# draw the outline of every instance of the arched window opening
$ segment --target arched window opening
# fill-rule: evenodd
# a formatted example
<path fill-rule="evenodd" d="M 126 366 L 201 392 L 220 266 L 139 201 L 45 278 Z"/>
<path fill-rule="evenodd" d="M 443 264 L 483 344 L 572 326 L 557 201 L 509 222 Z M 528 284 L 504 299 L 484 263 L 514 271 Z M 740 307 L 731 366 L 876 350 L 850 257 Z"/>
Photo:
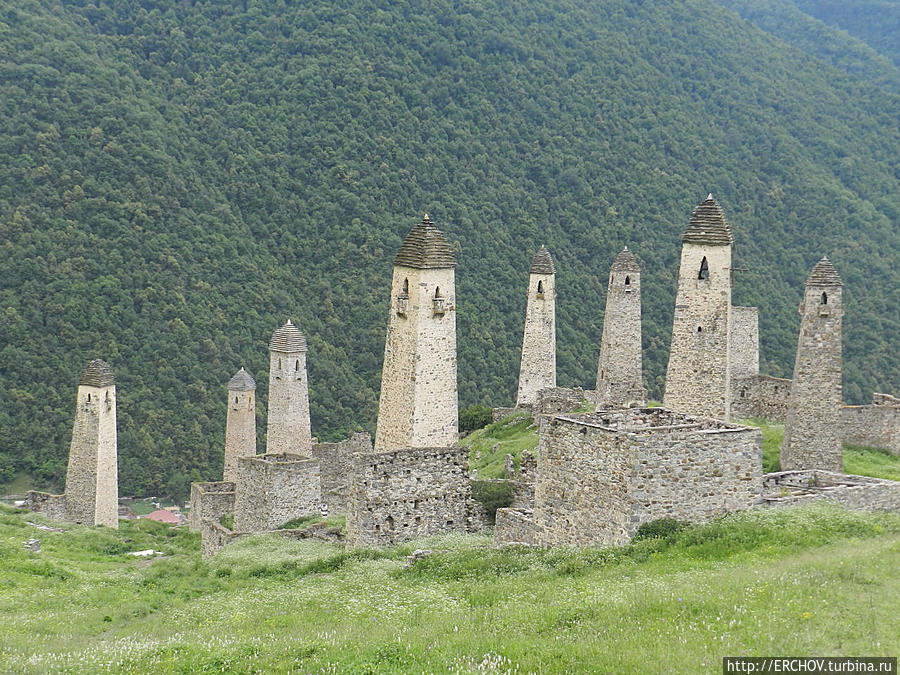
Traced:
<path fill-rule="evenodd" d="M 235 398 L 234 403 L 237 404 L 239 400 L 237 396 L 235 396 Z"/>
<path fill-rule="evenodd" d="M 439 285 L 438 287 L 436 287 L 434 296 L 436 299 L 442 297 Z"/>
<path fill-rule="evenodd" d="M 109 402 L 110 398 L 109 392 L 107 390 L 105 397 L 107 402 Z"/>
<path fill-rule="evenodd" d="M 703 280 L 707 280 L 709 277 L 709 271 L 707 258 L 704 256 L 702 259 L 698 276 L 698 279 Z"/>
<path fill-rule="evenodd" d="M 402 290 L 402 294 L 406 296 L 408 296 L 409 292 L 409 283 L 408 278 L 405 278 L 403 283 Z"/>
<path fill-rule="evenodd" d="M 385 530 L 389 531 L 393 530 L 394 526 L 394 519 L 389 515 L 386 520 L 385 523 Z"/>
<path fill-rule="evenodd" d="M 697 329 L 697 333 L 702 333 L 702 326 L 698 326 Z"/>
<path fill-rule="evenodd" d="M 544 289 L 542 279 L 538 281 L 537 290 L 537 294 L 539 295 L 543 295 L 544 291 Z"/>
<path fill-rule="evenodd" d="M 87 396 L 87 401 L 90 402 L 91 400 L 91 395 L 89 392 Z"/>
<path fill-rule="evenodd" d="M 821 296 L 821 304 L 828 304 L 828 300 L 827 293 L 823 292 Z"/>
<path fill-rule="evenodd" d="M 630 276 L 626 276 L 625 278 L 624 285 L 626 286 L 630 286 Z"/>
<path fill-rule="evenodd" d="M 439 316 L 444 314 L 446 310 L 445 307 L 445 301 L 440 291 L 440 287 L 436 287 L 433 299 L 433 316 Z"/>
<path fill-rule="evenodd" d="M 299 360 L 296 360 L 295 363 L 295 372 L 298 372 L 300 369 L 299 364 Z"/>

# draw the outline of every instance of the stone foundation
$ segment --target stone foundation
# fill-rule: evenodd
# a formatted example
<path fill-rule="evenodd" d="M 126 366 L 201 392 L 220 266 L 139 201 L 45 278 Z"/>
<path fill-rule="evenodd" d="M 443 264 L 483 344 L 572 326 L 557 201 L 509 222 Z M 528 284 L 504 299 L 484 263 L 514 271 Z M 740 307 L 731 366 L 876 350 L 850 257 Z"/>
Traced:
<path fill-rule="evenodd" d="M 286 522 L 301 517 L 321 515 L 321 488 L 319 462 L 304 456 L 284 453 L 280 454 L 265 454 L 254 457 L 242 457 L 238 459 L 235 495 L 235 530 L 243 532 L 259 532 L 280 529 Z"/>
<path fill-rule="evenodd" d="M 55 520 L 64 521 L 69 520 L 67 510 L 65 494 L 57 495 L 36 491 L 29 491 L 26 495 L 24 508 L 30 511 L 41 514 L 51 519 Z"/>
<path fill-rule="evenodd" d="M 192 531 L 200 531 L 203 520 L 208 519 L 219 522 L 222 516 L 234 513 L 235 499 L 235 486 L 233 482 L 219 481 L 221 482 L 197 482 L 191 484 L 191 506 L 189 526 Z"/>
<path fill-rule="evenodd" d="M 385 546 L 419 537 L 454 531 L 468 532 L 479 528 L 478 508 L 472 499 L 468 473 L 467 450 L 458 446 L 448 448 L 412 448 L 369 454 L 357 454 L 353 457 L 350 478 L 350 497 L 347 518 L 347 546 Z"/>
<path fill-rule="evenodd" d="M 824 500 L 834 502 L 853 510 L 870 511 L 887 511 L 900 512 L 900 482 L 882 479 L 817 470 L 785 471 L 764 475 L 764 504 L 771 507 L 788 506 L 814 501 Z"/>

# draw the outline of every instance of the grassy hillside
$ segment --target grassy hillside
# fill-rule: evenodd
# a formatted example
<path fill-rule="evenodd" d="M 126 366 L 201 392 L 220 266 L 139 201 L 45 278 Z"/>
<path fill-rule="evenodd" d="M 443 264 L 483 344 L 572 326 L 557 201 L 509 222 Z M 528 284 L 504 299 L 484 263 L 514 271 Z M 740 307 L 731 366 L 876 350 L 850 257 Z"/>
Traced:
<path fill-rule="evenodd" d="M 722 655 L 812 654 L 893 655 L 898 651 L 900 580 L 894 572 L 900 564 L 900 516 L 859 514 L 821 507 L 747 512 L 617 549 L 555 550 L 490 549 L 485 536 L 443 537 L 379 551 L 344 551 L 338 546 L 266 536 L 239 541 L 207 563 L 199 561 L 196 536 L 155 523 L 124 523 L 118 533 L 71 526 L 64 532 L 41 531 L 26 522 L 35 518 L 0 506 L 0 582 L 5 590 L 0 597 L 0 671 L 25 673 L 318 672 L 396 673 L 617 672 L 721 672 Z M 408 567 L 404 559 L 417 544 L 436 552 Z M 151 561 L 133 559 L 127 552 L 151 547 L 165 554 Z M 25 552 L 20 542 L 35 536 L 43 541 L 41 553 Z"/>
<path fill-rule="evenodd" d="M 301 3 L 261 0 L 203 2 L 0 0 L 0 383 L 7 395 L 0 414 L 0 482 L 23 470 L 42 484 L 62 482 L 78 373 L 88 358 L 105 357 L 119 376 L 120 491 L 127 494 L 185 493 L 189 480 L 221 476 L 226 381 L 243 364 L 259 385 L 258 432 L 265 439 L 266 339 L 289 316 L 308 334 L 313 432 L 325 441 L 374 424 L 392 255 L 424 210 L 435 218 L 457 250 L 460 402 L 507 405 L 514 396 L 530 256 L 544 242 L 557 259 L 559 383 L 589 386 L 594 380 L 608 265 L 627 243 L 643 264 L 645 368 L 651 395 L 660 395 L 669 341 L 679 240 L 693 206 L 712 190 L 725 208 L 736 234 L 736 302 L 760 306 L 763 370 L 774 375 L 791 374 L 803 277 L 821 254 L 831 255 L 846 284 L 845 395 L 859 403 L 873 390 L 900 390 L 900 266 L 897 96 L 876 84 L 791 47 L 711 0 L 669 4 L 629 0 L 490 3 L 432 1 L 416 10 L 358 0 Z"/>

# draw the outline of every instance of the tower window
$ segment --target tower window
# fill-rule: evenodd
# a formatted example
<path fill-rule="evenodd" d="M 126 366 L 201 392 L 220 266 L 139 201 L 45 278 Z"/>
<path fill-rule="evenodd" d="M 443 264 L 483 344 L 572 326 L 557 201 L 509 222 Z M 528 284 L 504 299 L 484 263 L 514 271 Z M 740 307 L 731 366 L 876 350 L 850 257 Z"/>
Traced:
<path fill-rule="evenodd" d="M 90 402 L 91 400 L 91 395 L 89 392 L 87 396 L 87 401 Z"/>
<path fill-rule="evenodd" d="M 698 326 L 697 329 L 697 333 L 701 333 L 702 331 L 702 326 Z"/>
<path fill-rule="evenodd" d="M 238 402 L 238 398 L 236 395 L 234 403 L 237 404 Z"/>
<path fill-rule="evenodd" d="M 709 279 L 709 271 L 707 258 L 704 256 L 702 259 L 699 271 L 698 278 L 700 280 L 705 280 Z"/>
<path fill-rule="evenodd" d="M 626 286 L 630 286 L 630 276 L 626 276 L 624 281 L 624 285 Z"/>
<path fill-rule="evenodd" d="M 405 278 L 403 284 L 402 289 L 402 293 L 403 295 L 408 297 L 409 291 L 409 283 L 408 278 Z"/>
<path fill-rule="evenodd" d="M 537 296 L 542 297 L 544 293 L 544 289 L 542 280 L 538 280 L 537 291 Z"/>
<path fill-rule="evenodd" d="M 296 360 L 295 363 L 295 372 L 298 372 L 300 368 L 299 367 L 299 360 Z"/>
<path fill-rule="evenodd" d="M 827 293 L 823 292 L 821 296 L 821 304 L 828 304 L 828 300 Z"/>
<path fill-rule="evenodd" d="M 440 288 L 436 286 L 435 293 L 433 299 L 433 315 L 443 315 L 445 312 L 444 298 L 441 294 Z"/>
<path fill-rule="evenodd" d="M 281 370 L 283 366 L 282 363 L 282 359 L 279 358 L 278 365 L 279 370 Z"/>

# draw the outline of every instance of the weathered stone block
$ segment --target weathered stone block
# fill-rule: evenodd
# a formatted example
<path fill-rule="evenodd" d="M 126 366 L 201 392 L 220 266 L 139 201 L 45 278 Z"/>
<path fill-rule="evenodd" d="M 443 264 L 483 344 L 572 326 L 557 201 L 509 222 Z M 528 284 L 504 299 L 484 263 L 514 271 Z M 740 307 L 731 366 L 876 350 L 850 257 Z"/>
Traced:
<path fill-rule="evenodd" d="M 235 481 L 235 512 L 234 527 L 237 532 L 258 532 L 278 529 L 285 523 L 296 518 L 321 515 L 321 488 L 319 462 L 304 456 L 289 454 L 264 454 L 254 457 L 243 457 L 238 459 L 238 475 Z"/>
<path fill-rule="evenodd" d="M 196 482 L 191 484 L 191 508 L 189 525 L 191 530 L 199 532 L 203 520 L 209 519 L 219 522 L 223 515 L 234 514 L 235 498 L 235 483 L 222 481 L 220 482 Z"/>

